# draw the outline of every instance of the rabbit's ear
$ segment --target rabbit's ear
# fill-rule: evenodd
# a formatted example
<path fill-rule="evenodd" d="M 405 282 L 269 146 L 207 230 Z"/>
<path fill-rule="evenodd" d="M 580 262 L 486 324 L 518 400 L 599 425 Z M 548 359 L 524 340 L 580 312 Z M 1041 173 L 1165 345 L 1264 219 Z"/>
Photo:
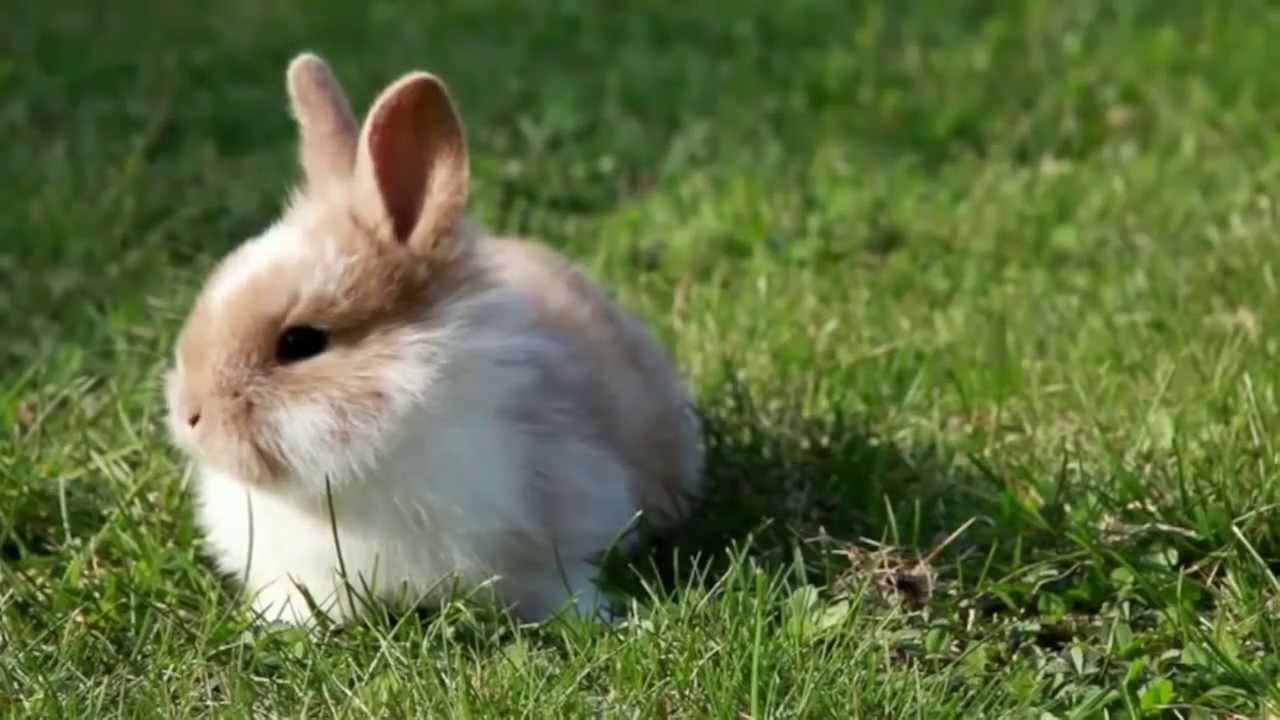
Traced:
<path fill-rule="evenodd" d="M 431 74 L 415 71 L 400 78 L 381 93 L 366 117 L 360 136 L 355 169 L 355 209 L 362 219 L 392 239 L 426 255 L 453 238 L 466 202 L 469 169 L 462 125 L 443 82 Z"/>
<path fill-rule="evenodd" d="M 304 53 L 294 58 L 287 69 L 287 85 L 292 111 L 300 130 L 300 160 L 308 185 L 314 186 L 332 181 L 350 179 L 354 166 L 357 142 L 357 125 L 344 91 L 325 61 L 314 54 Z"/>

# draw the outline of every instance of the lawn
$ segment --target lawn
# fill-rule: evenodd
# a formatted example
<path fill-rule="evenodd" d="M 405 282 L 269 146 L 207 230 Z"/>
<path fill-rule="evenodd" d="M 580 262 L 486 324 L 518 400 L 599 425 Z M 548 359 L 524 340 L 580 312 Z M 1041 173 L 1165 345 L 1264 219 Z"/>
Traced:
<path fill-rule="evenodd" d="M 1264 718 L 1280 709 L 1280 176 L 1280 6 L 1261 0 L 1009 0 L 754 0 L 518 3 L 487 0 L 172 3 L 8 0 L 0 30 L 0 694 L 0 713 L 14 717 L 445 717 Z M 444 610 L 314 633 L 258 626 L 200 552 L 181 461 L 165 440 L 160 380 L 178 324 L 210 263 L 274 217 L 295 174 L 294 133 L 283 91 L 284 64 L 301 48 L 325 53 L 361 108 L 399 72 L 424 67 L 446 78 L 467 122 L 474 163 L 473 214 L 496 229 L 538 236 L 581 262 L 659 331 L 690 381 L 708 424 L 710 495 L 688 527 L 611 572 L 611 587 L 633 612 L 616 627 L 564 620 L 528 627 L 460 599 Z"/>

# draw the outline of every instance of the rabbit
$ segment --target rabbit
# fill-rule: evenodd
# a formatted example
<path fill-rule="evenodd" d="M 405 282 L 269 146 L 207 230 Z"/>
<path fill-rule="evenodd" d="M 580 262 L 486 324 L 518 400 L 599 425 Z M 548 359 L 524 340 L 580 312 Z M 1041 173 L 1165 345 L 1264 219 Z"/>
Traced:
<path fill-rule="evenodd" d="M 412 607 L 442 596 L 445 587 L 484 591 L 522 620 L 540 622 L 567 608 L 587 616 L 610 609 L 597 584 L 600 556 L 614 545 L 634 546 L 636 517 L 660 531 L 685 518 L 702 489 L 702 431 L 688 390 L 654 336 L 573 263 L 541 243 L 491 234 L 466 215 L 469 167 L 464 131 L 446 84 L 429 72 L 409 72 L 382 90 L 360 126 L 326 60 L 304 52 L 289 62 L 285 84 L 298 131 L 301 175 L 279 220 L 223 257 L 210 272 L 176 338 L 173 363 L 164 376 L 168 432 L 191 466 L 195 518 L 206 552 L 222 572 L 242 581 L 256 615 L 264 621 L 309 624 L 320 612 L 342 624 L 364 615 L 366 597 Z"/>

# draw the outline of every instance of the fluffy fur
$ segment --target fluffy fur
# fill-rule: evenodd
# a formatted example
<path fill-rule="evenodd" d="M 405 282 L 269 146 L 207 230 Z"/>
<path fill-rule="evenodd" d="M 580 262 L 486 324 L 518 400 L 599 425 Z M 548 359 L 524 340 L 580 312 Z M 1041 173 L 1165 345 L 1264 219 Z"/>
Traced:
<path fill-rule="evenodd" d="M 387 601 L 422 602 L 455 581 L 467 589 L 488 587 L 527 619 L 542 619 L 567 604 L 587 612 L 599 607 L 595 562 L 641 513 L 660 528 L 680 518 L 700 484 L 700 436 L 683 386 L 652 337 L 579 271 L 543 245 L 491 236 L 463 219 L 468 167 L 462 129 L 443 83 L 427 73 L 409 73 L 382 92 L 359 129 L 343 92 L 324 61 L 307 53 L 292 61 L 286 78 L 298 126 L 304 180 L 280 221 L 230 254 L 212 273 L 181 332 L 166 389 L 172 438 L 197 463 L 196 513 L 210 552 L 224 571 L 243 580 L 266 620 L 307 621 L 314 606 L 345 619 L 361 612 L 348 598 L 369 592 Z M 330 338 L 324 352 L 294 363 L 276 358 L 277 341 L 286 327 L 318 327 Z"/>

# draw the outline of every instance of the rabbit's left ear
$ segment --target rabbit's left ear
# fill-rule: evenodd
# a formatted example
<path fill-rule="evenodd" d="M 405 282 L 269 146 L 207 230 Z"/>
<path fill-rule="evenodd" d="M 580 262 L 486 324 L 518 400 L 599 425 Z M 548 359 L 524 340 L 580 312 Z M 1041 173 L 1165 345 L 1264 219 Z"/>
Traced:
<path fill-rule="evenodd" d="M 357 139 L 357 125 L 344 91 L 325 61 L 312 53 L 303 53 L 294 58 L 287 69 L 287 85 L 292 111 L 300 130 L 300 160 L 308 185 L 314 186 L 337 180 L 348 180 L 351 176 L 355 163 Z"/>
<path fill-rule="evenodd" d="M 465 207 L 468 184 L 468 156 L 461 123 L 444 83 L 425 71 L 406 74 L 382 92 L 370 110 L 360 134 L 356 155 L 354 188 L 356 210 L 371 227 L 381 228 L 386 238 L 405 244 L 419 253 L 429 254 L 453 239 Z"/>

